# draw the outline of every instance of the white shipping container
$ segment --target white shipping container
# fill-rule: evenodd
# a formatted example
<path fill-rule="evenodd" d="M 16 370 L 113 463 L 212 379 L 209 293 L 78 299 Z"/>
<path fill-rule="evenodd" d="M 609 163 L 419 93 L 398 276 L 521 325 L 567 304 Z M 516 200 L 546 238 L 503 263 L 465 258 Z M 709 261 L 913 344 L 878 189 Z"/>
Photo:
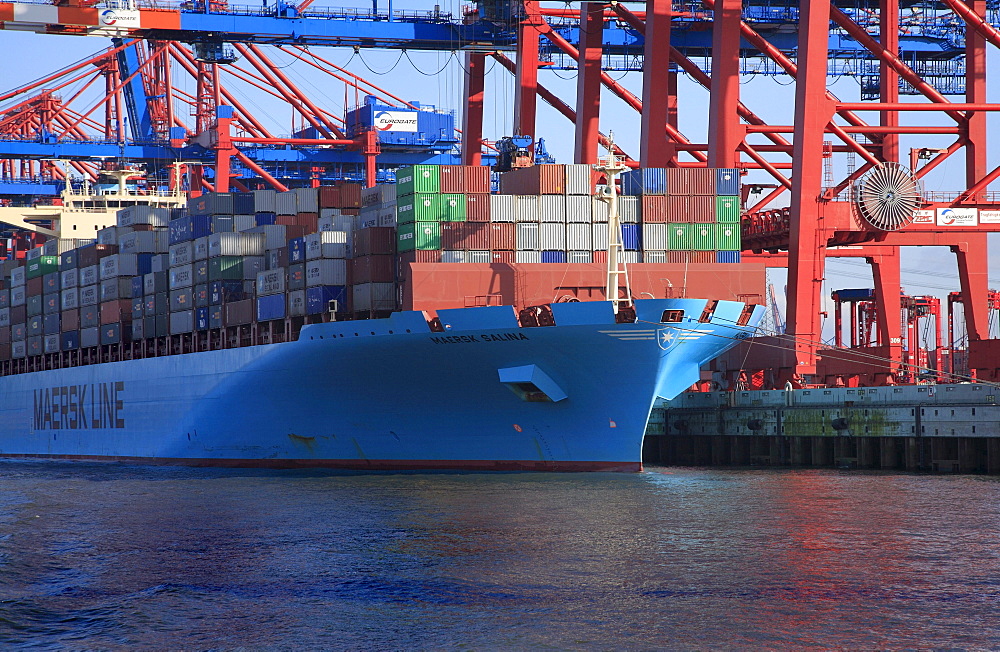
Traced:
<path fill-rule="evenodd" d="M 286 230 L 286 225 L 264 225 L 247 230 L 246 233 L 257 234 L 264 234 L 264 250 L 278 249 L 287 245 Z"/>
<path fill-rule="evenodd" d="M 171 267 L 168 274 L 168 285 L 170 290 L 192 287 L 194 283 L 193 265 L 189 263 L 188 264 Z"/>
<path fill-rule="evenodd" d="M 347 244 L 349 240 L 349 234 L 345 231 L 321 231 L 317 233 L 306 235 L 304 240 L 306 259 L 310 260 L 322 258 L 347 258 Z"/>
<path fill-rule="evenodd" d="M 446 263 L 461 263 L 466 262 L 466 251 L 459 251 L 445 250 L 441 252 L 442 258 L 441 262 Z"/>
<path fill-rule="evenodd" d="M 643 258 L 646 263 L 666 263 L 667 261 L 666 250 L 647 250 L 643 252 Z"/>
<path fill-rule="evenodd" d="M 121 231 L 117 226 L 108 226 L 97 231 L 97 242 L 100 244 L 117 244 L 119 234 L 124 235 L 132 231 L 127 227 L 121 227 Z"/>
<path fill-rule="evenodd" d="M 13 307 L 22 306 L 26 304 L 26 287 L 21 286 L 11 288 L 11 294 L 10 305 Z"/>
<path fill-rule="evenodd" d="M 492 263 L 492 252 L 487 250 L 471 250 L 467 252 L 466 262 L 473 263 Z"/>
<path fill-rule="evenodd" d="M 638 223 L 640 210 L 640 198 L 635 196 L 618 196 L 618 206 L 620 222 L 625 223 Z"/>
<path fill-rule="evenodd" d="M 347 284 L 347 261 L 343 259 L 318 259 L 306 262 L 305 267 L 306 285 L 310 287 L 322 285 L 338 285 L 342 286 Z"/>
<path fill-rule="evenodd" d="M 26 252 L 25 259 L 29 261 L 37 259 L 44 255 L 44 251 L 43 247 L 38 247 L 30 249 Z"/>
<path fill-rule="evenodd" d="M 154 254 L 151 258 L 151 272 L 164 272 L 169 270 L 169 254 Z"/>
<path fill-rule="evenodd" d="M 566 218 L 566 221 L 570 223 L 585 223 L 589 224 L 593 221 L 592 216 L 593 211 L 592 204 L 592 199 L 590 196 L 574 195 L 569 195 L 564 198 Z"/>
<path fill-rule="evenodd" d="M 100 281 L 100 301 L 109 301 L 132 298 L 131 295 L 132 286 L 130 277 L 116 277 Z"/>
<path fill-rule="evenodd" d="M 89 267 L 80 268 L 80 272 L 79 285 L 96 285 L 100 279 L 100 268 L 98 265 L 88 266 Z"/>
<path fill-rule="evenodd" d="M 490 213 L 492 222 L 514 222 L 517 214 L 517 196 L 511 195 L 496 194 L 490 196 Z"/>
<path fill-rule="evenodd" d="M 516 224 L 516 250 L 539 250 L 539 224 L 536 222 L 525 222 Z"/>
<path fill-rule="evenodd" d="M 254 208 L 255 212 L 275 212 L 275 199 L 276 191 L 272 189 L 265 190 L 253 190 L 254 200 Z"/>
<path fill-rule="evenodd" d="M 66 252 L 93 242 L 93 240 L 73 239 L 61 238 L 63 239 L 51 239 L 46 241 L 42 247 L 42 255 L 49 256 L 55 256 L 60 255 Z"/>
<path fill-rule="evenodd" d="M 352 291 L 353 307 L 356 312 L 375 311 L 388 311 L 396 309 L 396 298 L 395 283 L 365 283 L 354 285 Z"/>
<path fill-rule="evenodd" d="M 580 196 L 592 194 L 592 187 L 591 182 L 592 169 L 590 165 L 584 164 L 566 164 L 565 169 L 566 180 L 565 187 L 565 194 Z"/>
<path fill-rule="evenodd" d="M 43 348 L 45 353 L 58 353 L 60 350 L 60 335 L 57 334 L 44 335 Z"/>
<path fill-rule="evenodd" d="M 380 192 L 380 202 L 383 206 L 391 203 L 395 203 L 397 198 L 397 188 L 396 184 L 379 184 L 375 186 Z"/>
<path fill-rule="evenodd" d="M 622 262 L 629 264 L 639 263 L 643 262 L 643 257 L 640 251 L 622 251 Z"/>
<path fill-rule="evenodd" d="M 318 231 L 353 231 L 355 222 L 355 216 L 338 214 L 319 218 L 318 223 Z"/>
<path fill-rule="evenodd" d="M 539 249 L 544 250 L 551 250 L 562 251 L 566 250 L 566 235 L 567 229 L 565 224 L 561 223 L 548 223 L 542 222 L 539 226 Z"/>
<path fill-rule="evenodd" d="M 233 215 L 233 232 L 245 232 L 257 227 L 255 215 Z"/>
<path fill-rule="evenodd" d="M 647 223 L 642 225 L 642 239 L 643 247 L 650 250 L 669 250 L 669 225 L 664 223 Z"/>
<path fill-rule="evenodd" d="M 193 242 L 193 257 L 194 261 L 205 260 L 209 257 L 209 235 L 195 239 Z"/>
<path fill-rule="evenodd" d="M 592 250 L 596 251 L 603 250 L 608 250 L 609 244 L 608 224 L 606 223 L 596 223 L 592 225 Z"/>
<path fill-rule="evenodd" d="M 539 197 L 534 195 L 517 195 L 515 201 L 515 221 L 520 222 L 539 222 Z"/>
<path fill-rule="evenodd" d="M 20 267 L 16 267 L 11 270 L 11 281 L 12 287 L 17 287 L 25 285 L 26 279 L 26 268 L 22 266 Z"/>
<path fill-rule="evenodd" d="M 381 192 L 379 186 L 375 186 L 361 189 L 361 204 L 362 210 L 367 207 L 378 206 L 381 202 Z"/>
<path fill-rule="evenodd" d="M 76 288 L 79 284 L 79 270 L 76 268 L 60 271 L 60 288 Z"/>
<path fill-rule="evenodd" d="M 609 220 L 609 207 L 607 202 L 597 197 L 593 197 L 591 206 L 592 222 L 596 223 L 600 222 L 605 223 Z"/>
<path fill-rule="evenodd" d="M 184 265 L 190 263 L 194 260 L 193 253 L 193 245 L 190 241 L 169 246 L 169 263 L 170 267 L 174 267 Z"/>
<path fill-rule="evenodd" d="M 70 289 L 65 289 L 61 291 L 60 300 L 60 306 L 61 310 L 72 310 L 80 307 L 79 299 L 80 297 L 80 293 L 78 288 L 74 288 Z"/>
<path fill-rule="evenodd" d="M 294 215 L 298 212 L 297 205 L 296 196 L 294 192 L 289 191 L 287 192 L 277 192 L 275 195 L 275 207 L 273 212 L 279 215 Z"/>
<path fill-rule="evenodd" d="M 173 312 L 169 313 L 169 328 L 171 334 L 179 334 L 192 332 L 194 329 L 194 310 L 185 310 L 187 311 Z"/>
<path fill-rule="evenodd" d="M 80 288 L 79 303 L 79 307 L 84 307 L 96 305 L 100 302 L 100 290 L 98 285 L 88 285 Z"/>
<path fill-rule="evenodd" d="M 589 223 L 585 224 L 581 223 L 568 223 L 566 226 L 566 236 L 567 250 L 589 251 L 593 251 L 593 225 Z"/>
<path fill-rule="evenodd" d="M 306 290 L 296 290 L 288 293 L 287 304 L 287 313 L 289 317 L 295 317 L 304 316 L 306 313 Z"/>
<path fill-rule="evenodd" d="M 296 212 L 305 212 L 314 213 L 318 212 L 318 190 L 315 188 L 297 188 L 293 190 L 296 196 Z"/>
<path fill-rule="evenodd" d="M 136 254 L 112 254 L 101 259 L 100 264 L 100 280 L 105 280 L 120 277 L 131 277 L 137 275 L 138 262 Z"/>
<path fill-rule="evenodd" d="M 558 222 L 562 223 L 566 222 L 566 205 L 565 196 L 561 195 L 545 195 L 537 198 L 539 218 L 541 222 Z"/>
<path fill-rule="evenodd" d="M 321 220 L 328 217 L 340 216 L 344 214 L 341 208 L 321 208 L 318 212 L 319 219 Z"/>
<path fill-rule="evenodd" d="M 397 225 L 396 206 L 393 204 L 389 206 L 383 206 L 379 211 L 377 225 L 381 227 L 396 227 Z"/>
<path fill-rule="evenodd" d="M 138 231 L 119 237 L 118 245 L 120 254 L 157 253 L 164 253 L 168 251 L 169 232 L 165 230 L 157 230 L 153 231 Z"/>
<path fill-rule="evenodd" d="M 208 257 L 229 256 L 262 256 L 265 252 L 266 235 L 262 233 L 219 233 L 208 236 Z"/>
<path fill-rule="evenodd" d="M 256 292 L 258 296 L 266 296 L 274 294 L 280 294 L 286 292 L 286 283 L 287 271 L 284 267 L 271 270 L 262 271 L 257 274 L 256 281 Z"/>
<path fill-rule="evenodd" d="M 155 207 L 140 204 L 123 208 L 117 211 L 117 226 L 131 227 L 137 225 L 151 225 L 155 227 L 165 227 L 169 226 L 170 214 L 170 208 Z"/>
<path fill-rule="evenodd" d="M 541 251 L 519 251 L 521 250 L 515 252 L 515 263 L 541 263 Z"/>

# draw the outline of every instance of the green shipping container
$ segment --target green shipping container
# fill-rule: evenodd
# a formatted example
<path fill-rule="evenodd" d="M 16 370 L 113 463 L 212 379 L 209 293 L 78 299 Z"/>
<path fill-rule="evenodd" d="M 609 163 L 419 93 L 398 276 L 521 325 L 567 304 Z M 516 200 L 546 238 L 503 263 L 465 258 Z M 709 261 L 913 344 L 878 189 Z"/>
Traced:
<path fill-rule="evenodd" d="M 716 249 L 715 244 L 715 240 L 716 224 L 695 224 L 692 226 L 691 239 L 692 249 L 696 251 L 711 251 Z"/>
<path fill-rule="evenodd" d="M 739 223 L 715 224 L 715 244 L 717 250 L 726 251 L 741 251 L 741 232 Z"/>
<path fill-rule="evenodd" d="M 738 223 L 740 220 L 740 201 L 739 197 L 731 196 L 718 196 L 716 199 L 716 222 L 721 223 Z"/>
<path fill-rule="evenodd" d="M 397 251 L 404 252 L 419 250 L 437 250 L 441 248 L 440 224 L 436 222 L 418 222 L 414 223 L 402 224 L 397 226 Z"/>
<path fill-rule="evenodd" d="M 691 249 L 691 236 L 692 224 L 684 223 L 672 223 L 668 225 L 669 229 L 668 245 L 670 250 L 677 251 L 685 251 Z"/>
<path fill-rule="evenodd" d="M 463 194 L 444 194 L 440 196 L 440 222 L 464 222 L 467 218 L 467 211 L 466 196 Z"/>
<path fill-rule="evenodd" d="M 26 262 L 26 278 L 31 279 L 43 276 L 52 272 L 58 272 L 58 268 L 59 256 L 43 256 Z"/>
<path fill-rule="evenodd" d="M 420 193 L 440 193 L 440 180 L 439 167 L 435 165 L 417 165 L 398 169 L 396 174 L 397 186 L 397 197 Z"/>
<path fill-rule="evenodd" d="M 397 224 L 420 222 L 436 222 L 441 220 L 441 196 L 434 194 L 411 194 L 397 199 Z"/>
<path fill-rule="evenodd" d="M 219 256 L 217 257 L 209 258 L 209 281 L 228 280 L 242 280 L 244 276 L 243 263 L 244 261 L 242 256 Z"/>

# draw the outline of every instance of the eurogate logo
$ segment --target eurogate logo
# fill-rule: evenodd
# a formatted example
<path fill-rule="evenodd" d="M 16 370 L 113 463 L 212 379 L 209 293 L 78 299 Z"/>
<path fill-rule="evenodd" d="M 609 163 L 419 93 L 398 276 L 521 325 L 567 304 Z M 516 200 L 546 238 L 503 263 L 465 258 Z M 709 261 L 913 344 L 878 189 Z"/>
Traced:
<path fill-rule="evenodd" d="M 374 126 L 378 131 L 394 130 L 392 131 L 417 132 L 417 113 L 404 111 L 380 111 L 374 114 Z"/>
<path fill-rule="evenodd" d="M 118 18 L 114 10 L 110 9 L 104 9 L 100 14 L 102 24 L 110 26 L 115 24 L 117 22 Z"/>

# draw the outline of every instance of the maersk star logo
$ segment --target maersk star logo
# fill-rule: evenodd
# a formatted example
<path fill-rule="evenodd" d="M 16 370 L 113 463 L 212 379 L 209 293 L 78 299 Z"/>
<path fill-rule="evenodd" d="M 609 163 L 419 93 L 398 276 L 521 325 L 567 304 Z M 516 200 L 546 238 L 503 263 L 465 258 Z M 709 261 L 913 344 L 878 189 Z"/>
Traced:
<path fill-rule="evenodd" d="M 657 330 L 657 341 L 660 348 L 664 350 L 668 350 L 677 344 L 679 340 L 679 334 L 675 328 L 661 328 Z"/>

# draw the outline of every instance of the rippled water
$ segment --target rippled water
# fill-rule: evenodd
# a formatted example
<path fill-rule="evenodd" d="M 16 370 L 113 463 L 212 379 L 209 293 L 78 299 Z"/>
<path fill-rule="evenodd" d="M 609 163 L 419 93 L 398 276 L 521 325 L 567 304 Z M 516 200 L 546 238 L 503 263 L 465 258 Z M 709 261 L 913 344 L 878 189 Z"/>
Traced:
<path fill-rule="evenodd" d="M 555 649 L 756 649 L 993 648 L 1000 646 L 1000 483 L 996 479 L 813 471 L 653 469 L 641 474 L 481 474 L 345 475 L 148 468 L 107 465 L 0 462 L 0 644 L 35 648 L 258 649 L 550 648 Z"/>

